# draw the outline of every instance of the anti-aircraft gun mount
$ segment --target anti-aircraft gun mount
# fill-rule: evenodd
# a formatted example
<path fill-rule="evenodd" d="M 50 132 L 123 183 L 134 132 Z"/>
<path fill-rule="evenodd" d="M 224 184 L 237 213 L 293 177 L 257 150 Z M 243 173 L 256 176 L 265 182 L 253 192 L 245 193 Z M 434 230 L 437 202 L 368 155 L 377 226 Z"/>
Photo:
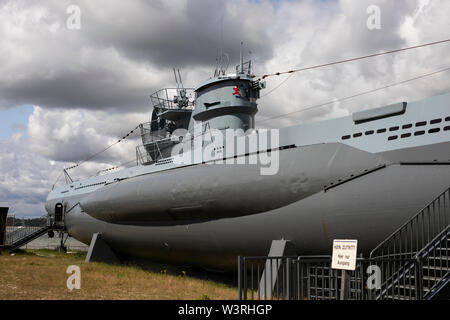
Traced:
<path fill-rule="evenodd" d="M 171 134 L 177 129 L 183 128 L 187 130 L 192 112 L 194 109 L 194 88 L 184 88 L 179 70 L 173 69 L 177 86 L 176 88 L 165 88 L 157 91 L 149 96 L 153 106 L 151 121 L 140 125 L 141 135 L 143 145 L 136 148 L 137 160 L 142 164 L 150 164 L 157 160 L 168 156 L 173 145 L 177 143 L 171 139 Z M 146 150 L 141 151 L 142 147 Z"/>

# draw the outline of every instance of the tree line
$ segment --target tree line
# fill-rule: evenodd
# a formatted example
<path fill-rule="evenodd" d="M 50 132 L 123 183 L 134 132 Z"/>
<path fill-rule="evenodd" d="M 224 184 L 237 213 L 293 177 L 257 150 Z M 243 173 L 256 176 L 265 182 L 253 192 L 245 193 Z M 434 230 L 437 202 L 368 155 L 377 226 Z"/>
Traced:
<path fill-rule="evenodd" d="M 47 218 L 46 216 L 35 218 L 28 218 L 30 219 L 22 218 L 17 218 L 13 216 L 8 216 L 6 221 L 6 225 L 9 226 L 25 226 L 36 227 L 45 226 L 47 223 Z"/>

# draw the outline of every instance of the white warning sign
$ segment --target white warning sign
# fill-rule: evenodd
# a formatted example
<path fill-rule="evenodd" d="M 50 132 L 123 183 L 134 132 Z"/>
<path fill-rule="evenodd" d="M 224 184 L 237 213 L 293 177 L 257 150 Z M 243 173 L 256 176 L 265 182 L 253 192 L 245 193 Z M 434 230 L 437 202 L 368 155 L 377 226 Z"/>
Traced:
<path fill-rule="evenodd" d="M 357 249 L 357 240 L 334 240 L 333 244 L 332 263 L 332 268 L 335 269 L 345 270 L 349 270 L 353 271 L 356 267 Z"/>

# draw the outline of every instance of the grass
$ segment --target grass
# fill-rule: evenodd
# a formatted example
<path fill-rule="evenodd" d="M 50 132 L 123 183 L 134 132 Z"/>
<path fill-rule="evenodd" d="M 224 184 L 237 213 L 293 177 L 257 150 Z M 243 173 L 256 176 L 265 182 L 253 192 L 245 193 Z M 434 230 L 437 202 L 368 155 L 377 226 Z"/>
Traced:
<path fill-rule="evenodd" d="M 167 300 L 237 299 L 237 288 L 222 283 L 190 277 L 186 271 L 180 271 L 177 275 L 162 268 L 159 272 L 146 270 L 137 266 L 127 265 L 111 265 L 100 263 L 88 263 L 84 262 L 86 252 L 59 253 L 51 250 L 27 250 L 17 252 L 13 255 L 6 253 L 0 254 L 0 300 L 35 300 L 39 299 L 50 300 L 90 299 L 125 300 L 132 299 L 145 300 L 150 299 Z M 66 283 L 69 276 L 66 271 L 69 265 L 76 265 L 80 267 L 81 273 L 81 289 L 68 290 Z"/>

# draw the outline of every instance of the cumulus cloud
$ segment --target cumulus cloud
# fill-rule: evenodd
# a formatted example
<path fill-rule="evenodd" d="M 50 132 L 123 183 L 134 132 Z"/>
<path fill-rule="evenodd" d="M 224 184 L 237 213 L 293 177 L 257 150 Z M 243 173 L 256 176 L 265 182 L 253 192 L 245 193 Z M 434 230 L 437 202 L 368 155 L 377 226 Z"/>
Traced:
<path fill-rule="evenodd" d="M 82 109 L 65 110 L 59 109 L 46 110 L 40 107 L 35 106 L 28 123 L 28 140 L 29 150 L 53 160 L 67 162 L 79 162 L 84 160 L 108 146 L 113 144 L 142 122 L 146 115 L 139 113 L 115 114 L 110 115 L 106 112 L 102 111 L 89 112 Z M 95 158 L 96 162 L 106 161 L 111 162 L 123 160 L 128 153 L 128 161 L 134 154 L 130 144 L 125 139 L 122 143 Z M 134 142 L 140 131 L 135 129 L 133 135 L 128 139 Z"/>
<path fill-rule="evenodd" d="M 11 213 L 15 213 L 19 216 L 25 216 L 27 217 L 43 215 L 45 212 L 43 204 L 48 194 L 62 169 L 62 165 L 53 163 L 44 157 L 34 153 L 28 152 L 25 149 L 24 137 L 20 132 L 14 135 L 9 139 L 0 141 L 0 206 L 4 206 L 11 207 Z"/>
<path fill-rule="evenodd" d="M 220 1 L 148 1 L 134 0 L 125 2 L 104 0 L 90 1 L 75 1 L 81 12 L 81 29 L 69 30 L 66 26 L 66 21 L 69 17 L 65 10 L 72 1 L 48 0 L 44 1 L 5 1 L 0 8 L 0 34 L 2 41 L 0 53 L 0 107 L 4 108 L 24 103 L 42 105 L 48 107 L 58 107 L 99 109 L 114 108 L 118 111 L 148 109 L 148 94 L 172 82 L 172 67 L 200 70 L 206 76 L 204 70 L 212 71 L 220 45 L 237 61 L 240 41 L 244 41 L 263 60 L 271 57 L 272 47 L 263 20 L 259 19 L 261 10 L 271 7 L 265 4 L 259 10 L 252 10 L 253 6 L 244 1 L 224 4 Z"/>
<path fill-rule="evenodd" d="M 185 86 L 193 87 L 212 75 L 220 47 L 231 57 L 228 71 L 232 72 L 238 60 L 240 42 L 244 41 L 246 58 L 251 58 L 257 75 L 299 68 L 448 38 L 450 2 L 443 0 L 416 0 L 394 1 L 387 0 L 285 1 L 258 1 L 178 0 L 174 1 L 64 0 L 2 0 L 0 7 L 0 109 L 29 104 L 35 106 L 27 124 L 18 134 L 0 142 L 0 204 L 15 203 L 16 211 L 25 215 L 41 212 L 46 195 L 62 168 L 85 159 L 116 141 L 138 124 L 150 120 L 151 107 L 148 95 L 161 88 L 174 86 L 172 67 L 180 68 Z M 427 48 L 285 76 L 267 78 L 267 86 L 259 102 L 257 125 L 263 127 L 280 127 L 303 122 L 342 116 L 364 109 L 402 101 L 412 101 L 450 91 L 449 74 L 443 73 L 429 78 L 339 103 L 338 99 L 450 66 L 449 43 Z M 86 176 L 116 164 L 132 160 L 139 138 L 117 145 L 73 172 L 78 177 Z M 79 5 L 81 12 L 81 30 L 69 30 L 66 25 L 68 5 Z M 369 5 L 379 6 L 381 15 L 381 29 L 369 30 L 367 26 Z M 329 105 L 304 112 L 292 112 L 330 101 Z M 290 112 L 288 117 L 258 123 L 262 120 Z"/>
<path fill-rule="evenodd" d="M 325 2 L 304 1 L 284 4 L 279 10 L 279 23 L 287 26 L 282 41 L 275 41 L 275 51 L 273 59 L 263 65 L 267 71 L 283 71 L 345 59 L 444 39 L 448 38 L 449 21 L 444 17 L 450 10 L 450 3 L 445 1 L 393 1 L 379 0 L 343 1 Z M 256 118 L 261 120 L 331 101 L 335 98 L 342 98 L 412 78 L 450 66 L 449 43 L 351 63 L 313 70 L 296 74 L 274 91 L 270 91 L 284 81 L 287 76 L 269 78 L 267 90 L 270 94 L 260 100 L 260 113 Z M 412 101 L 449 91 L 449 72 L 428 78 L 343 102 L 341 107 L 351 112 L 401 101 Z M 263 122 L 264 126 L 279 127 L 312 120 L 325 119 L 331 116 L 330 107 L 321 107 L 314 111 L 302 112 L 268 122 Z M 381 18 L 381 29 L 369 30 L 366 25 L 369 16 L 365 10 L 371 5 L 376 5 L 380 8 Z"/>

